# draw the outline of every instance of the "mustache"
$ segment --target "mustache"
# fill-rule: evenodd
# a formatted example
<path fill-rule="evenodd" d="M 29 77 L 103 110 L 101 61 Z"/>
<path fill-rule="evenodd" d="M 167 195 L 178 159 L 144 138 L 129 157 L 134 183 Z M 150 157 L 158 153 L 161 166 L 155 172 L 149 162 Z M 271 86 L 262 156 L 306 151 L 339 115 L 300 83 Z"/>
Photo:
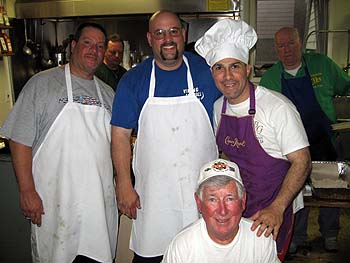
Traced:
<path fill-rule="evenodd" d="M 95 57 L 97 58 L 99 56 L 95 53 L 87 53 L 84 55 L 88 56 Z"/>
<path fill-rule="evenodd" d="M 175 42 L 171 41 L 171 42 L 164 43 L 160 45 L 160 49 L 161 48 L 169 46 L 175 46 L 175 48 L 177 48 L 177 44 Z"/>

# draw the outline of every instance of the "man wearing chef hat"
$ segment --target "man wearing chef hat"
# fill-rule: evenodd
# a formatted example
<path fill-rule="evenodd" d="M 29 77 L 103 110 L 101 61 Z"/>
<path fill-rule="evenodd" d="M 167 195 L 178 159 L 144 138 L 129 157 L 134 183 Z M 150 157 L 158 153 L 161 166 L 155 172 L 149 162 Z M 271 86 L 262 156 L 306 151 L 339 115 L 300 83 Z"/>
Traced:
<path fill-rule="evenodd" d="M 299 115 L 293 104 L 285 97 L 278 93 L 270 91 L 261 86 L 255 86 L 247 79 L 252 69 L 248 63 L 249 51 L 255 44 L 257 40 L 257 35 L 253 28 L 243 21 L 227 19 L 219 21 L 214 25 L 196 42 L 195 49 L 206 61 L 210 65 L 217 88 L 225 95 L 216 101 L 214 107 L 214 126 L 218 147 L 230 160 L 234 160 L 240 168 L 241 174 L 247 193 L 247 204 L 243 216 L 254 220 L 251 230 L 258 228 L 257 235 L 263 235 L 268 236 L 272 233 L 277 242 L 277 249 L 279 257 L 282 261 L 287 250 L 292 230 L 292 202 L 302 186 L 310 170 L 311 165 L 308 147 L 309 145 L 304 128 Z"/>

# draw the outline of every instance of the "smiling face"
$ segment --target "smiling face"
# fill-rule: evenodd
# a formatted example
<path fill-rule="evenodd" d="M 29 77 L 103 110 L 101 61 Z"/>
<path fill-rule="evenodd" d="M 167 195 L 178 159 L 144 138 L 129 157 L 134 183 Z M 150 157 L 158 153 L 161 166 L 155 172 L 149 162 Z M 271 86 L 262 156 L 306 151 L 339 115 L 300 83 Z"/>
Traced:
<path fill-rule="evenodd" d="M 182 56 L 184 51 L 185 31 L 182 26 L 177 16 L 173 13 L 164 11 L 157 13 L 150 19 L 149 28 L 149 32 L 147 32 L 147 39 L 149 44 L 152 48 L 155 61 L 159 67 L 165 70 L 172 70 L 177 68 L 181 65 L 182 61 Z"/>
<path fill-rule="evenodd" d="M 300 65 L 301 61 L 302 53 L 302 46 L 300 38 L 298 33 L 295 29 L 291 28 L 281 28 L 275 35 L 275 46 L 277 54 L 283 65 L 285 69 L 291 70 L 296 68 Z"/>
<path fill-rule="evenodd" d="M 72 40 L 72 52 L 70 64 L 71 72 L 75 75 L 82 78 L 88 79 L 92 79 L 97 67 L 101 64 L 104 56 L 105 50 L 105 36 L 102 31 L 96 28 L 92 27 L 85 27 L 82 31 L 78 41 Z"/>
<path fill-rule="evenodd" d="M 245 101 L 249 96 L 249 86 L 248 77 L 251 70 L 251 66 L 247 65 L 240 61 L 236 59 L 232 58 L 226 58 L 215 63 L 212 68 L 212 74 L 215 81 L 217 87 L 227 99 L 230 104 L 236 104 Z"/>
<path fill-rule="evenodd" d="M 235 237 L 239 229 L 239 223 L 243 212 L 245 208 L 245 193 L 242 199 L 239 198 L 237 187 L 234 181 L 230 180 L 225 186 L 204 186 L 202 193 L 202 200 L 196 193 L 195 196 L 198 210 L 202 215 L 204 220 L 205 220 L 208 233 L 211 239 L 215 242 L 222 245 L 229 244 Z"/>

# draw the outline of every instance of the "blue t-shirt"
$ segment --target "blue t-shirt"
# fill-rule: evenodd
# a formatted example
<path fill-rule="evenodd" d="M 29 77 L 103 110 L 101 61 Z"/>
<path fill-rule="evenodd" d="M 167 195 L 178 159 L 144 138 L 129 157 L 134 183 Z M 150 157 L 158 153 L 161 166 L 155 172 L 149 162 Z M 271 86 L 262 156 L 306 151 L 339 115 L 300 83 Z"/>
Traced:
<path fill-rule="evenodd" d="M 137 128 L 137 124 L 141 110 L 148 97 L 151 71 L 153 57 L 150 57 L 136 67 L 124 74 L 118 85 L 117 92 L 115 96 L 113 104 L 111 125 L 130 129 Z M 213 113 L 213 103 L 222 95 L 216 87 L 209 68 L 204 59 L 191 53 L 185 52 L 185 55 L 188 60 L 193 81 L 196 95 L 201 101 L 205 108 L 211 121 Z M 178 69 L 171 71 L 162 70 L 155 63 L 155 74 L 156 78 L 155 97 L 168 97 L 183 96 L 188 94 L 187 75 L 187 68 L 184 62 Z"/>

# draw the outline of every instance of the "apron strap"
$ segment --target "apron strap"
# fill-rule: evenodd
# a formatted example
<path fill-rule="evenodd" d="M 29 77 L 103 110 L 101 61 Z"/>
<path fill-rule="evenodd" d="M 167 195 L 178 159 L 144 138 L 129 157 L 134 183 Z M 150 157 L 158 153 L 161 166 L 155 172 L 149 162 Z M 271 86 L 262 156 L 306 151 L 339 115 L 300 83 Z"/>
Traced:
<path fill-rule="evenodd" d="M 221 112 L 222 114 L 226 113 L 227 105 L 227 99 L 224 95 L 222 108 Z"/>
<path fill-rule="evenodd" d="M 187 68 L 187 82 L 189 95 L 191 95 L 195 96 L 195 94 L 193 82 L 192 76 L 191 76 L 189 64 L 187 59 L 183 54 L 183 61 L 184 61 Z"/>
<path fill-rule="evenodd" d="M 185 64 L 187 68 L 187 80 L 188 90 L 188 94 L 191 95 L 195 96 L 193 81 L 190 71 L 190 69 L 189 64 L 187 59 L 183 54 L 183 61 Z M 154 97 L 155 91 L 156 80 L 155 75 L 155 61 L 153 58 L 152 63 L 152 67 L 150 80 L 149 93 L 149 97 Z"/>
<path fill-rule="evenodd" d="M 65 66 L 65 77 L 67 93 L 68 98 L 68 102 L 71 103 L 73 102 L 72 88 L 72 84 L 70 70 L 70 66 L 68 62 Z"/>
<path fill-rule="evenodd" d="M 155 85 L 155 61 L 153 58 L 152 63 L 152 67 L 150 80 L 149 91 L 149 97 L 154 97 Z"/>
<path fill-rule="evenodd" d="M 249 81 L 250 97 L 250 107 L 248 111 L 248 114 L 251 115 L 255 115 L 256 111 L 256 106 L 254 86 L 249 80 L 248 83 Z"/>
<path fill-rule="evenodd" d="M 70 64 L 68 63 L 66 64 L 65 65 L 65 75 L 67 94 L 68 98 L 68 102 L 72 103 L 73 102 L 72 85 L 70 70 Z M 102 107 L 104 106 L 104 102 L 99 85 L 97 80 L 95 76 L 93 77 L 99 100 L 101 104 L 101 108 Z"/>

